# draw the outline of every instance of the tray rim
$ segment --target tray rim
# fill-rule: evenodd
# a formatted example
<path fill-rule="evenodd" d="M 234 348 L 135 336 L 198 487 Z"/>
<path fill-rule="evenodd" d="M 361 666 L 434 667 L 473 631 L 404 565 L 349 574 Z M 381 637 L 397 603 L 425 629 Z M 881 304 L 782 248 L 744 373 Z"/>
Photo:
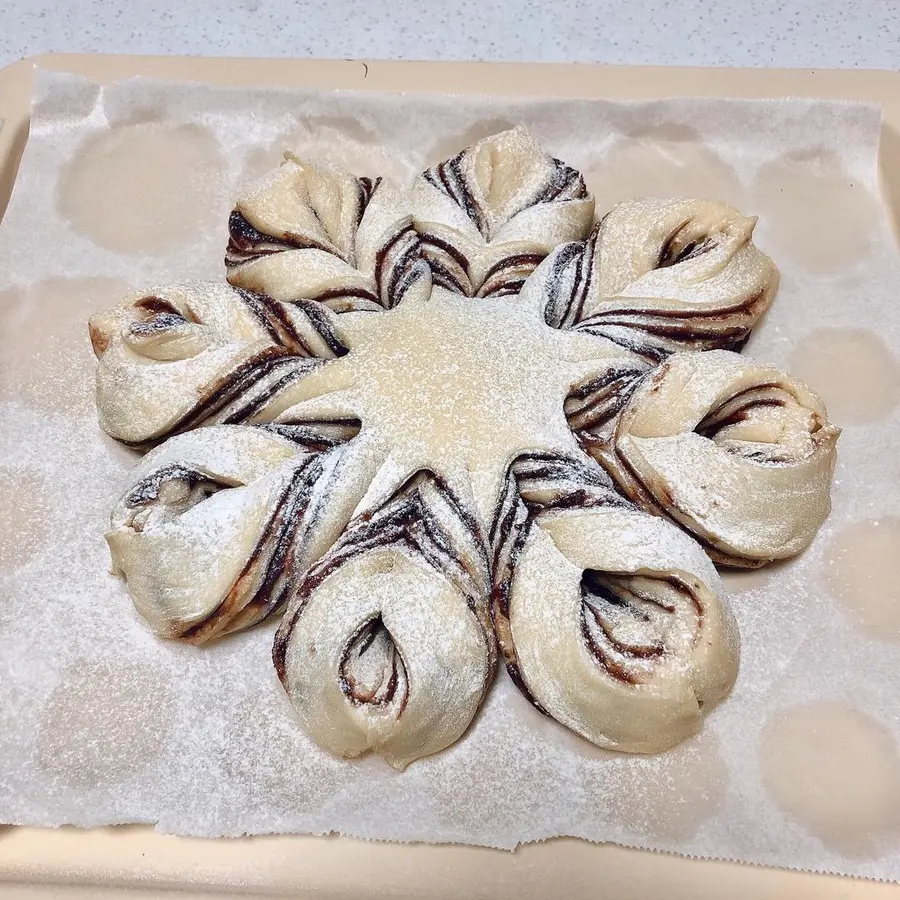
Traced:
<path fill-rule="evenodd" d="M 461 93 L 507 94 L 511 96 L 601 98 L 639 100 L 678 97 L 732 97 L 744 99 L 799 98 L 879 102 L 883 112 L 882 143 L 886 155 L 900 157 L 900 71 L 877 69 L 772 69 L 758 68 L 625 66 L 599 64 L 413 61 L 330 59 L 269 59 L 234 57 L 150 56 L 118 54 L 45 54 L 26 57 L 0 69 L 0 120 L 6 119 L 0 133 L 0 222 L 7 205 L 19 159 L 27 137 L 33 69 L 37 67 L 79 74 L 105 84 L 128 77 L 141 76 L 227 85 L 294 86 L 372 90 L 446 93 L 446 84 L 462 85 Z M 900 244 L 900 164 L 889 169 L 880 166 L 881 184 L 896 238 Z M 196 76 L 183 77 L 186 64 L 196 70 Z M 417 73 L 411 85 L 408 74 Z"/>
<path fill-rule="evenodd" d="M 0 882 L 5 894 L 28 887 L 27 897 L 73 895 L 89 888 L 180 890 L 194 896 L 241 890 L 346 896 L 363 889 L 400 897 L 425 882 L 459 891 L 452 879 L 467 877 L 470 896 L 532 895 L 537 884 L 557 891 L 567 880 L 573 888 L 594 896 L 601 878 L 610 893 L 622 898 L 651 896 L 665 884 L 668 897 L 720 897 L 724 891 L 742 896 L 843 897 L 855 900 L 900 896 L 900 885 L 716 860 L 701 860 L 564 837 L 522 847 L 512 853 L 471 846 L 376 843 L 349 838 L 296 835 L 215 840 L 161 835 L 148 826 L 131 825 L 88 830 L 0 826 Z M 883 70 L 763 69 L 604 66 L 596 64 L 423 62 L 367 60 L 308 60 L 165 56 L 45 54 L 18 60 L 0 71 L 0 220 L 27 135 L 32 77 L 35 66 L 82 75 L 106 83 L 136 75 L 222 84 L 431 91 L 463 81 L 467 92 L 516 94 L 526 96 L 602 97 L 620 100 L 687 96 L 761 98 L 802 97 L 880 102 L 883 110 L 881 158 L 896 156 L 896 167 L 881 166 L 882 186 L 897 229 L 900 209 L 900 72 Z M 351 874 L 366 868 L 366 861 L 378 872 L 381 883 L 354 881 Z"/>

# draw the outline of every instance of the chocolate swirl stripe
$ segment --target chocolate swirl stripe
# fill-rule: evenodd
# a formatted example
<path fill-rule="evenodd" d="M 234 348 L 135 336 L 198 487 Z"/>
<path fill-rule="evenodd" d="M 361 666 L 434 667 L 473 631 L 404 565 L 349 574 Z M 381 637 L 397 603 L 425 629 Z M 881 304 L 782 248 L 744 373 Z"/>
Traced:
<path fill-rule="evenodd" d="M 361 223 L 365 211 L 375 192 L 382 183 L 382 177 L 373 178 L 362 176 L 357 178 L 359 194 L 359 198 L 357 220 L 357 227 Z"/>
<path fill-rule="evenodd" d="M 423 257 L 430 267 L 434 284 L 454 292 L 470 296 L 475 292 L 468 274 L 468 260 L 462 252 L 447 241 L 427 232 L 420 232 L 420 238 Z"/>
<path fill-rule="evenodd" d="M 526 454 L 516 458 L 510 466 L 505 481 L 505 486 L 495 509 L 489 539 L 492 550 L 492 565 L 494 589 L 499 585 L 502 593 L 505 580 L 514 567 L 513 555 L 517 541 L 516 531 L 527 528 L 537 515 L 548 511 L 599 506 L 631 507 L 630 503 L 617 490 L 614 482 L 600 466 L 571 458 L 542 454 Z"/>
<path fill-rule="evenodd" d="M 469 515 L 440 479 L 424 472 L 413 477 L 381 507 L 352 521 L 336 544 L 306 573 L 278 629 L 273 650 L 275 668 L 307 732 L 323 747 L 346 757 L 375 750 L 396 767 L 446 747 L 460 736 L 476 713 L 493 675 L 496 654 L 487 605 L 489 574 L 485 548 Z"/>
<path fill-rule="evenodd" d="M 207 386 L 191 410 L 171 425 L 167 431 L 167 436 L 189 431 L 202 425 L 241 423 L 253 417 L 276 396 L 320 364 L 319 360 L 310 360 L 290 355 L 279 348 L 268 347 L 244 362 L 226 376 Z M 150 442 L 123 442 L 135 446 L 142 446 Z"/>
<path fill-rule="evenodd" d="M 278 435 L 297 444 L 308 452 L 320 452 L 331 449 L 352 439 L 358 435 L 361 427 L 360 421 L 355 419 L 334 419 L 323 421 L 292 421 L 288 423 L 270 423 L 260 426 L 261 429 Z"/>
<path fill-rule="evenodd" d="M 396 716 L 402 716 L 409 698 L 409 691 L 407 671 L 400 652 L 394 643 L 380 616 L 376 616 L 365 622 L 351 638 L 341 656 L 339 667 L 339 684 L 342 692 L 352 704 L 374 707 L 389 707 L 397 700 Z M 370 659 L 377 656 L 381 657 L 380 664 L 371 665 Z"/>
<path fill-rule="evenodd" d="M 299 300 L 291 304 L 291 308 L 302 312 L 306 319 L 329 351 L 328 355 L 337 358 L 346 354 L 348 349 L 340 340 L 333 322 L 333 317 L 328 316 L 325 311 L 315 301 Z M 344 294 L 333 294 L 326 298 L 327 301 L 339 296 L 344 298 Z M 316 352 L 309 355 L 324 356 L 322 352 Z M 317 300 L 322 300 L 321 295 Z M 273 305 L 278 305 L 273 301 Z M 283 306 L 278 307 L 283 310 Z"/>
<path fill-rule="evenodd" d="M 702 311 L 689 311 L 655 310 L 651 315 L 636 307 L 611 310 L 588 317 L 577 324 L 577 330 L 614 340 L 650 360 L 658 361 L 684 344 L 686 349 L 700 350 L 713 349 L 735 350 L 741 348 L 747 340 L 755 323 L 768 303 L 762 290 L 733 306 L 720 308 L 714 316 Z"/>
<path fill-rule="evenodd" d="M 130 323 L 129 330 L 133 335 L 146 336 L 155 335 L 180 326 L 191 324 L 201 324 L 190 306 L 181 311 L 171 303 L 161 297 L 151 294 L 134 301 L 134 308 L 147 314 L 147 318 L 137 318 Z M 100 348 L 105 350 L 109 340 L 104 341 L 98 334 L 95 340 L 101 344 Z"/>
<path fill-rule="evenodd" d="M 145 507 L 160 500 L 160 495 L 167 490 L 171 493 L 171 485 L 178 485 L 178 491 L 188 497 L 193 496 L 206 497 L 219 490 L 236 486 L 235 482 L 211 476 L 195 467 L 175 462 L 159 468 L 137 482 L 125 495 L 124 502 L 130 508 Z"/>
<path fill-rule="evenodd" d="M 288 560 L 316 482 L 323 472 L 320 459 L 314 458 L 304 462 L 294 471 L 285 487 L 274 503 L 272 514 L 240 573 L 228 593 L 206 617 L 190 625 L 178 636 L 189 641 L 200 643 L 220 634 L 243 629 L 261 621 L 283 606 L 295 585 L 297 574 L 293 572 Z M 256 584 L 255 589 L 247 591 L 250 584 Z"/>
<path fill-rule="evenodd" d="M 635 365 L 611 366 L 609 370 L 596 378 L 586 382 L 570 393 L 566 399 L 564 408 L 570 428 L 576 433 L 600 428 L 612 420 L 621 409 L 647 372 L 643 367 Z"/>
<path fill-rule="evenodd" d="M 660 612 L 671 616 L 677 614 L 676 604 L 672 599 L 666 600 L 667 594 L 682 601 L 686 607 L 692 607 L 696 618 L 697 638 L 703 626 L 704 606 L 696 589 L 684 578 L 673 576 L 661 580 L 654 590 L 635 586 L 650 579 L 633 579 L 586 570 L 581 579 L 582 614 L 582 633 L 591 653 L 610 676 L 630 685 L 645 683 L 649 673 L 628 664 L 641 660 L 654 660 L 664 656 L 666 647 L 659 634 L 653 635 L 639 643 L 617 636 L 616 631 L 617 620 L 624 618 L 631 627 L 651 624 L 651 616 Z M 669 592 L 658 589 L 663 585 L 668 585 Z"/>
<path fill-rule="evenodd" d="M 422 173 L 422 178 L 444 193 L 460 207 L 485 239 L 491 238 L 485 207 L 476 196 L 463 170 L 463 163 L 467 160 L 465 149 L 453 157 L 434 166 Z"/>
<path fill-rule="evenodd" d="M 653 494 L 645 488 L 625 457 L 618 454 L 614 443 L 607 438 L 594 439 L 589 431 L 580 436 L 586 449 L 615 481 L 623 496 L 636 506 L 652 514 L 667 517 L 666 505 L 656 501 Z M 691 534 L 707 551 L 714 550 L 713 545 L 695 533 Z M 671 504 L 674 499 L 668 495 L 665 499 Z"/>
<path fill-rule="evenodd" d="M 580 172 L 554 157 L 552 160 L 554 168 L 543 189 L 538 192 L 526 206 L 569 200 L 578 200 L 586 198 L 589 194 L 583 177 Z"/>
<path fill-rule="evenodd" d="M 271 254 L 282 252 L 286 250 L 313 249 L 329 253 L 335 252 L 329 244 L 304 236 L 285 233 L 278 237 L 265 234 L 252 226 L 239 210 L 233 210 L 230 215 L 228 224 L 229 238 L 225 259 L 226 268 L 230 269 Z"/>
<path fill-rule="evenodd" d="M 477 293 L 478 297 L 498 297 L 518 294 L 527 278 L 535 268 L 544 258 L 542 254 L 530 253 L 520 253 L 505 257 L 488 269 L 483 278 L 483 282 Z"/>
<path fill-rule="evenodd" d="M 287 315 L 284 305 L 280 304 L 268 297 L 240 289 L 235 289 L 238 295 L 268 334 L 274 344 L 282 347 L 295 355 L 306 356 L 314 355 Z"/>
<path fill-rule="evenodd" d="M 591 653 L 606 672 L 614 678 L 631 685 L 641 683 L 639 675 L 618 660 L 655 659 L 663 655 L 665 648 L 659 637 L 652 637 L 644 643 L 630 643 L 616 636 L 610 614 L 626 611 L 628 617 L 644 623 L 649 622 L 649 615 L 636 600 L 651 604 L 670 614 L 675 612 L 674 607 L 661 602 L 657 597 L 646 593 L 640 594 L 626 586 L 616 589 L 615 583 L 611 583 L 596 572 L 588 569 L 582 579 L 581 586 L 582 608 L 582 636 Z"/>
<path fill-rule="evenodd" d="M 606 340 L 631 353 L 645 362 L 650 366 L 654 366 L 662 362 L 672 352 L 667 348 L 660 347 L 644 339 L 641 330 L 637 329 L 616 327 L 613 326 L 601 329 L 585 329 L 584 332 Z"/>
<path fill-rule="evenodd" d="M 491 620 L 498 648 L 509 676 L 521 693 L 541 712 L 546 712 L 530 692 L 521 675 L 509 623 L 509 606 L 512 577 L 527 536 L 531 520 L 528 510 L 511 481 L 506 507 L 502 517 L 497 520 L 499 527 L 495 538 L 493 568 L 494 581 L 491 594 Z"/>
<path fill-rule="evenodd" d="M 541 300 L 544 321 L 553 327 L 565 329 L 574 327 L 580 320 L 585 301 L 590 292 L 593 269 L 591 263 L 596 235 L 596 230 L 587 241 L 564 244 L 549 257 L 541 274 L 547 283 Z"/>
<path fill-rule="evenodd" d="M 377 297 L 384 308 L 390 309 L 401 301 L 417 275 L 416 267 L 422 257 L 420 242 L 414 228 L 410 225 L 402 228 L 377 251 L 375 263 L 375 280 Z"/>
<path fill-rule="evenodd" d="M 508 673 L 521 692 L 540 710 L 540 705 L 531 694 L 520 674 L 513 640 L 509 625 L 509 605 L 512 580 L 518 558 L 535 518 L 546 511 L 597 506 L 628 506 L 627 502 L 616 491 L 612 482 L 601 468 L 568 458 L 536 454 L 520 456 L 510 465 L 505 487 L 494 514 L 490 542 L 493 552 L 492 561 L 493 583 L 491 597 L 491 618 L 499 649 L 503 656 Z"/>
<path fill-rule="evenodd" d="M 377 311 L 382 308 L 377 294 L 366 288 L 344 287 L 340 288 L 328 288 L 307 299 L 321 304 L 338 313 L 352 311 Z M 290 302 L 296 305 L 301 304 L 301 299 L 295 299 Z"/>
<path fill-rule="evenodd" d="M 799 399 L 784 386 L 776 383 L 763 383 L 739 392 L 723 402 L 709 413 L 695 428 L 695 433 L 714 441 L 733 426 L 751 422 L 756 414 L 767 411 L 784 410 L 796 404 Z M 726 451 L 752 461 L 774 465 L 790 465 L 796 458 L 796 454 L 790 449 L 777 444 L 761 442 L 754 443 L 731 439 L 719 439 L 719 446 Z M 816 410 L 810 410 L 809 431 L 816 433 L 828 424 Z"/>

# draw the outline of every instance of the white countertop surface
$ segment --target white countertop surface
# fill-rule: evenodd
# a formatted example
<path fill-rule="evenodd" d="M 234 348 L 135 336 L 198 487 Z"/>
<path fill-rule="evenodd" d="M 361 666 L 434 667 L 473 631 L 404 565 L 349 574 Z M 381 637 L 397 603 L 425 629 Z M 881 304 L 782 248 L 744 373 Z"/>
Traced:
<path fill-rule="evenodd" d="M 6 0 L 0 4 L 0 67 L 27 56 L 49 51 L 273 57 L 590 62 L 606 63 L 823 68 L 900 68 L 900 2 L 896 0 L 523 0 L 323 0 L 314 3 L 301 0 L 137 0 Z"/>

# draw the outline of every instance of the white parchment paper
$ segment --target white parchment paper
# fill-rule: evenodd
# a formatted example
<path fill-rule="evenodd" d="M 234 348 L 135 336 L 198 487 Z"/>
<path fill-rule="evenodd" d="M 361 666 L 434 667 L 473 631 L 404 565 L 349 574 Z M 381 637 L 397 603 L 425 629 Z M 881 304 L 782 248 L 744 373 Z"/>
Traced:
<path fill-rule="evenodd" d="M 368 838 L 461 842 L 506 848 L 560 834 L 688 854 L 900 880 L 900 601 L 889 570 L 900 552 L 900 396 L 899 262 L 877 187 L 878 108 L 826 102 L 663 101 L 648 103 L 541 101 L 263 89 L 234 90 L 136 80 L 105 88 L 68 76 L 38 72 L 32 132 L 0 235 L 0 800 L 0 822 L 48 826 L 145 822 L 167 832 L 213 836 L 277 832 L 340 833 Z M 531 708 L 501 673 L 470 733 L 450 750 L 397 774 L 377 759 L 341 762 L 313 746 L 295 724 L 270 662 L 272 623 L 203 649 L 157 640 L 134 612 L 123 583 L 110 575 L 103 531 L 135 457 L 99 432 L 92 406 L 93 362 L 86 333 L 86 317 L 133 289 L 194 278 L 222 278 L 227 215 L 240 185 L 277 164 L 284 149 L 402 181 L 483 136 L 521 121 L 527 124 L 549 151 L 585 172 L 600 214 L 627 195 L 704 196 L 761 216 L 755 238 L 783 270 L 779 296 L 745 352 L 806 377 L 828 401 L 832 419 L 843 427 L 832 514 L 812 547 L 794 562 L 727 579 L 743 640 L 740 676 L 732 696 L 709 716 L 702 735 L 653 759 L 598 752 Z"/>

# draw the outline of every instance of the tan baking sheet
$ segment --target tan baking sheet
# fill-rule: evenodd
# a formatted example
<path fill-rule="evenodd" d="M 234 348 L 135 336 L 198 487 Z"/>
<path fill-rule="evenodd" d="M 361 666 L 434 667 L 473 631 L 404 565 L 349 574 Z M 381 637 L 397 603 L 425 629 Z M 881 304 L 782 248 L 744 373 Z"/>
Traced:
<path fill-rule="evenodd" d="M 446 880 L 442 881 L 444 882 L 435 883 L 431 885 L 434 888 L 439 889 L 443 887 L 443 886 L 447 884 Z M 482 91 L 485 87 L 485 84 L 482 82 L 480 82 L 475 85 L 476 89 L 481 89 Z M 695 85 L 692 92 L 695 93 L 699 93 Z M 519 854 L 519 858 L 523 858 L 521 857 L 525 854 Z M 607 878 L 603 878 L 603 882 L 606 882 Z M 594 887 L 596 887 L 596 882 L 593 882 Z M 192 77 L 199 77 L 196 75 L 192 75 Z M 421 84 L 420 80 L 417 85 L 417 86 Z M 671 894 L 670 889 L 667 893 Z M 790 893 L 796 893 L 794 890 Z M 695 895 L 696 895 L 696 892 L 691 892 Z M 547 845 L 550 846 L 558 846 L 556 845 Z M 580 93 L 575 91 L 572 93 Z M 572 893 L 571 889 L 568 893 Z M 402 86 L 401 84 L 396 86 Z M 658 91 L 657 93 L 663 93 Z M 588 882 L 589 885 L 592 882 Z M 419 848 L 415 848 L 416 850 Z M 490 864 L 493 865 L 493 863 Z M 521 893 L 521 891 L 518 892 Z M 343 843 L 345 842 L 340 842 Z M 275 885 L 270 885 L 273 886 Z"/>

